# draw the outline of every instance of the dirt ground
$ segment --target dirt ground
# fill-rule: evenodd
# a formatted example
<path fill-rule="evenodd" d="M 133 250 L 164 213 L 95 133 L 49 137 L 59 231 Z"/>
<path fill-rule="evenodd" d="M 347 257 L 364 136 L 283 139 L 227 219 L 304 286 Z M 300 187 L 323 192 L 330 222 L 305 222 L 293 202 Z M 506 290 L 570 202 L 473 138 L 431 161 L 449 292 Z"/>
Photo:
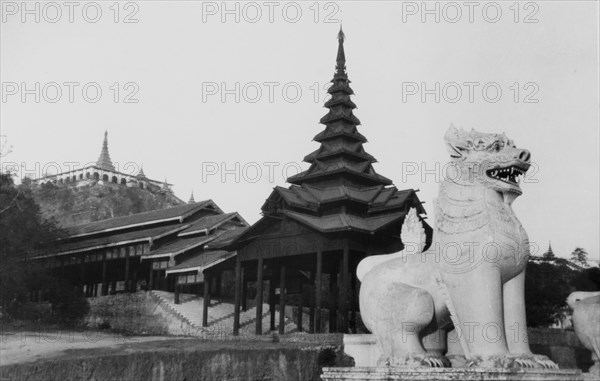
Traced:
<path fill-rule="evenodd" d="M 147 336 L 132 337 L 104 331 L 48 330 L 27 330 L 14 329 L 1 332 L 0 343 L 0 362 L 1 366 L 63 356 L 67 351 L 71 353 L 85 349 L 103 348 L 117 350 L 128 347 L 132 344 L 157 341 L 173 340 L 173 337 Z M 187 338 L 178 338 L 183 341 Z"/>

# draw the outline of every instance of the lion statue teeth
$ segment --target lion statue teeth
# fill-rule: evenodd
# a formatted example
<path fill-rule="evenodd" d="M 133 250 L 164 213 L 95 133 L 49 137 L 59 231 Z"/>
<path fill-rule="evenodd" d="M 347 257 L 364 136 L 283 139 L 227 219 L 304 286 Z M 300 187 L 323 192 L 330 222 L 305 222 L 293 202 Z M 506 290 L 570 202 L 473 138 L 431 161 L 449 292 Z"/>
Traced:
<path fill-rule="evenodd" d="M 529 151 L 519 148 L 503 134 L 482 133 L 474 130 L 468 132 L 451 126 L 445 134 L 445 143 L 451 158 L 445 178 L 441 183 L 435 210 L 435 224 L 432 245 L 424 252 L 425 236 L 421 221 L 414 210 L 409 211 L 402 229 L 403 251 L 393 254 L 367 257 L 358 265 L 357 274 L 362 283 L 360 293 L 360 311 L 364 323 L 375 336 L 382 355 L 377 363 L 382 366 L 412 366 L 445 367 L 458 365 L 497 368 L 559 368 L 545 356 L 532 354 L 528 344 L 524 300 L 524 279 L 529 250 L 528 236 L 512 209 L 512 202 L 522 193 L 519 180 L 531 166 Z"/>

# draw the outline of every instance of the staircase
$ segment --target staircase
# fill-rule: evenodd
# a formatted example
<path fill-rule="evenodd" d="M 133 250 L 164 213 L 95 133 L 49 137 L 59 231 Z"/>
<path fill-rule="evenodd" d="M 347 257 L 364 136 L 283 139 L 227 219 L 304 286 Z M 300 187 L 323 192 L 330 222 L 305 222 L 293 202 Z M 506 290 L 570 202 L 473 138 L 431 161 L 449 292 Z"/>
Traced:
<path fill-rule="evenodd" d="M 155 301 L 166 311 L 173 316 L 191 326 L 196 336 L 216 335 L 219 336 L 231 336 L 233 332 L 234 308 L 234 304 L 212 299 L 208 310 L 208 327 L 202 327 L 203 298 L 196 295 L 188 294 L 180 294 L 180 300 L 181 304 L 174 304 L 174 294 L 169 292 L 153 290 L 150 293 Z M 255 336 L 256 306 L 251 306 L 245 311 L 240 311 L 240 336 Z M 269 304 L 263 304 L 263 333 L 268 334 L 270 326 Z M 297 332 L 297 326 L 286 309 L 285 326 L 285 333 L 292 333 Z M 276 327 L 277 326 L 279 313 L 277 313 Z"/>

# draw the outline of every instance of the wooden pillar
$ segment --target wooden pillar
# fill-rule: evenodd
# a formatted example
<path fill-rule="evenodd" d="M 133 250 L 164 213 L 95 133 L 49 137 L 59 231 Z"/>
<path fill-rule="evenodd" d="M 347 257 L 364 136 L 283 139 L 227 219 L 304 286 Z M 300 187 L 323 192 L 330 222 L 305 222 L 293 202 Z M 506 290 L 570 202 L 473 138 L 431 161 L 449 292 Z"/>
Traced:
<path fill-rule="evenodd" d="M 215 283 L 215 287 L 214 294 L 217 296 L 221 296 L 221 273 L 220 273 L 216 276 Z"/>
<path fill-rule="evenodd" d="M 329 305 L 329 333 L 337 332 L 337 310 L 338 288 L 337 280 L 338 276 L 338 267 L 334 264 L 331 273 L 330 271 L 329 288 L 329 298 L 330 296 Z"/>
<path fill-rule="evenodd" d="M 64 258 L 61 259 L 60 276 L 59 282 L 62 284 L 66 283 L 65 278 L 65 266 L 66 258 L 62 257 Z"/>
<path fill-rule="evenodd" d="M 130 265 L 129 248 L 126 247 L 125 250 L 126 257 L 125 258 L 125 274 L 124 291 L 126 292 L 130 292 L 131 288 L 130 283 L 129 272 L 130 274 Z"/>
<path fill-rule="evenodd" d="M 353 334 L 357 334 L 357 311 L 358 307 L 356 301 L 357 303 L 357 280 L 356 273 L 352 273 L 354 274 L 350 274 L 351 283 L 350 288 L 351 292 L 350 303 L 350 328 Z M 356 268 L 356 266 L 353 267 Z"/>
<path fill-rule="evenodd" d="M 154 277 L 153 264 L 152 260 L 149 260 L 149 274 L 148 287 L 147 285 L 148 290 L 152 290 L 154 287 L 153 283 L 154 281 Z"/>
<path fill-rule="evenodd" d="M 301 282 L 300 289 L 301 290 L 300 295 L 298 309 L 297 332 L 302 332 L 303 330 L 303 310 L 304 290 L 304 286 Z"/>
<path fill-rule="evenodd" d="M 270 280 L 269 281 L 269 305 L 270 311 L 270 331 L 274 331 L 275 329 L 275 310 L 276 306 L 275 301 L 275 276 L 274 274 L 275 268 L 273 265 L 272 270 L 272 275 Z"/>
<path fill-rule="evenodd" d="M 102 265 L 102 280 L 101 295 L 105 297 L 108 293 L 107 272 L 107 256 L 105 252 Z"/>
<path fill-rule="evenodd" d="M 241 297 L 240 293 L 240 288 L 242 279 L 241 260 L 239 253 L 236 257 L 235 280 L 235 287 L 234 310 L 233 335 L 238 335 L 240 326 L 240 301 Z"/>
<path fill-rule="evenodd" d="M 315 331 L 315 289 L 315 271 L 311 271 L 309 289 L 309 298 L 310 302 L 309 307 L 309 333 L 314 333 Z"/>
<path fill-rule="evenodd" d="M 85 278 L 85 256 L 82 256 L 81 260 L 80 273 L 80 278 L 79 285 L 80 293 L 82 293 L 83 295 L 85 282 L 84 280 Z"/>
<path fill-rule="evenodd" d="M 316 259 L 316 267 L 314 287 L 315 295 L 315 320 L 314 324 L 316 333 L 321 333 L 321 318 L 322 296 L 322 250 L 318 248 Z"/>
<path fill-rule="evenodd" d="M 137 264 L 134 266 L 133 271 L 133 278 L 131 286 L 131 292 L 137 292 L 138 276 L 139 259 L 138 261 L 137 259 Z"/>
<path fill-rule="evenodd" d="M 262 325 L 263 303 L 263 259 L 261 255 L 258 259 L 257 268 L 257 283 L 256 287 L 257 291 L 256 306 L 256 327 L 255 331 L 256 335 L 262 335 Z"/>
<path fill-rule="evenodd" d="M 208 324 L 208 309 L 210 305 L 211 291 L 211 276 L 207 271 L 204 275 L 203 296 L 203 307 L 202 326 L 207 328 Z"/>
<path fill-rule="evenodd" d="M 241 290 L 241 296 L 242 298 L 241 303 L 241 307 L 242 311 L 247 311 L 247 278 L 246 271 L 244 267 L 242 267 L 241 276 L 242 281 L 241 284 L 242 289 Z"/>
<path fill-rule="evenodd" d="M 285 334 L 285 301 L 286 293 L 285 295 L 286 271 L 286 266 L 282 264 L 280 272 L 280 292 L 279 309 L 280 307 L 279 314 L 279 334 Z"/>
<path fill-rule="evenodd" d="M 341 276 L 340 299 L 340 307 L 339 307 L 341 318 L 341 322 L 340 329 L 342 333 L 348 333 L 348 297 L 350 285 L 349 278 L 349 244 L 346 240 L 343 251 L 340 274 Z"/>
<path fill-rule="evenodd" d="M 178 274 L 173 274 L 174 278 L 175 285 L 174 286 L 174 304 L 180 304 L 180 291 L 179 278 Z"/>

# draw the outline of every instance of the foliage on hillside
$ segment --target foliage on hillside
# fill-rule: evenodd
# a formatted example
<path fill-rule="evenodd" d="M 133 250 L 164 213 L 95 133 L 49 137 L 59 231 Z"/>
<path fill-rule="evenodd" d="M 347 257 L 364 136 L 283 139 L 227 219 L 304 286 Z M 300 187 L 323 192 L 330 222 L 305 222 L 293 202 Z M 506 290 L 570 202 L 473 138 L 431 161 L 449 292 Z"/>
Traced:
<path fill-rule="evenodd" d="M 160 187 L 150 186 L 143 189 L 136 187 L 129 187 L 102 181 L 92 180 L 87 182 L 59 184 L 47 183 L 41 186 L 31 187 L 33 196 L 40 206 L 44 216 L 52 216 L 62 226 L 87 223 L 104 219 L 123 216 L 148 211 L 168 208 L 184 203 L 171 193 L 163 191 Z"/>
<path fill-rule="evenodd" d="M 596 291 L 600 290 L 599 268 L 582 269 L 564 258 L 546 256 L 541 258 L 536 258 L 528 263 L 526 273 L 525 296 L 525 302 L 527 314 L 528 326 L 535 327 L 546 327 L 558 322 L 563 316 L 567 309 L 566 300 L 570 293 L 574 291 Z"/>
<path fill-rule="evenodd" d="M 12 177 L 8 174 L 0 174 L 0 263 L 0 315 L 4 321 L 11 318 L 28 319 L 48 318 L 62 324 L 75 325 L 84 317 L 89 308 L 86 300 L 69 286 L 60 282 L 38 263 L 24 260 L 28 255 L 36 253 L 49 242 L 53 242 L 63 234 L 53 219 L 44 218 L 28 186 L 15 186 Z M 39 314 L 39 309 L 32 308 L 27 299 L 31 293 L 42 289 L 46 290 L 44 297 L 50 304 L 50 314 Z"/>
<path fill-rule="evenodd" d="M 61 234 L 54 221 L 42 218 L 38 205 L 36 204 L 27 188 L 16 187 L 11 176 L 1 173 L 0 178 L 0 260 L 0 305 L 5 310 L 19 302 L 29 290 L 27 286 L 29 278 L 34 278 L 39 270 L 32 266 L 23 266 L 23 260 L 26 255 L 40 248 L 43 243 L 52 241 Z"/>

